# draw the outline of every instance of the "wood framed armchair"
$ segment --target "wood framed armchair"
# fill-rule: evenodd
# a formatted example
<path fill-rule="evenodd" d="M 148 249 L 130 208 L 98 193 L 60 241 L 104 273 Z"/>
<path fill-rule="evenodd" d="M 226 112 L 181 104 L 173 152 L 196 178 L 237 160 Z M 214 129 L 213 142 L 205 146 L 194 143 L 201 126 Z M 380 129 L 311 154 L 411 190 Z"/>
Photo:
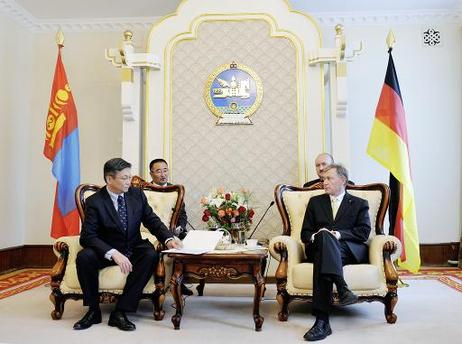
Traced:
<path fill-rule="evenodd" d="M 54 306 L 51 316 L 56 321 L 62 317 L 66 300 L 70 299 L 77 300 L 83 299 L 82 291 L 78 280 L 76 268 L 76 260 L 77 254 L 82 248 L 79 243 L 79 236 L 65 236 L 57 239 L 54 245 L 54 251 L 57 257 L 57 261 L 51 272 L 51 290 L 50 299 Z M 145 193 L 149 204 L 167 227 L 171 230 L 175 229 L 184 196 L 184 187 L 180 185 L 173 185 L 166 187 L 158 187 L 146 182 L 136 175 L 132 180 L 132 186 L 141 188 Z M 162 320 L 164 316 L 163 304 L 166 290 L 165 283 L 165 269 L 162 255 L 152 277 L 148 282 L 143 291 L 142 299 L 148 299 L 152 301 L 154 306 L 154 320 Z M 100 269 L 99 280 L 100 303 L 113 303 L 122 292 L 125 284 L 126 276 L 121 273 L 117 265 Z M 75 200 L 82 223 L 85 216 L 85 200 L 102 187 L 92 184 L 80 184 L 75 191 Z M 164 245 L 158 242 L 154 236 L 146 229 L 142 227 L 141 232 L 143 238 L 147 238 L 158 251 L 162 250 Z"/>
<path fill-rule="evenodd" d="M 396 237 L 383 234 L 383 223 L 389 202 L 389 187 L 384 184 L 370 184 L 366 185 L 347 185 L 347 192 L 353 195 L 368 200 L 372 231 L 368 239 L 369 251 L 369 264 L 344 265 L 344 277 L 350 289 L 359 296 L 358 302 L 364 302 L 381 301 L 385 307 L 385 318 L 388 323 L 395 323 L 397 318 L 393 311 L 398 299 L 397 292 L 398 275 L 394 266 L 392 256 L 398 257 L 401 250 L 401 243 Z M 281 307 L 277 317 L 281 321 L 287 321 L 289 313 L 288 306 L 293 299 L 302 299 L 312 303 L 313 290 L 312 285 L 313 264 L 306 262 L 304 246 L 300 238 L 300 234 L 307 205 L 311 197 L 324 193 L 321 182 L 308 188 L 302 188 L 286 185 L 278 185 L 275 189 L 275 198 L 283 223 L 283 234 L 272 239 L 269 246 L 271 255 L 280 262 L 276 272 L 277 294 L 276 298 Z M 337 295 L 334 293 L 334 304 L 338 303 Z"/>

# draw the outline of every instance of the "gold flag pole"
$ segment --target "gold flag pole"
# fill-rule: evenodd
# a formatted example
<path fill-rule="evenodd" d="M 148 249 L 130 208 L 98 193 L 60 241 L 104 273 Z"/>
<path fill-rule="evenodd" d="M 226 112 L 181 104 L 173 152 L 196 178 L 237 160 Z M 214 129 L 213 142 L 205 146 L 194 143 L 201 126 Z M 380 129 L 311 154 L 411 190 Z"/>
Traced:
<path fill-rule="evenodd" d="M 396 42 L 396 40 L 393 32 L 390 28 L 390 30 L 387 36 L 386 41 L 388 47 L 390 52 L 392 50 Z"/>
<path fill-rule="evenodd" d="M 64 41 L 64 34 L 61 29 L 60 27 L 57 32 L 55 37 L 57 45 L 61 47 L 65 46 L 63 45 Z"/>

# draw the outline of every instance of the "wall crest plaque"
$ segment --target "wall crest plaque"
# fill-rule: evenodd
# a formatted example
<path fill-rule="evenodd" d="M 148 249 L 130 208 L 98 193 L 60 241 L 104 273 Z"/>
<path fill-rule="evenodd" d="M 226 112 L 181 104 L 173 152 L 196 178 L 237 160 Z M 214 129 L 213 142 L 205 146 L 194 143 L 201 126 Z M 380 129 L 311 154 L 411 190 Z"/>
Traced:
<path fill-rule="evenodd" d="M 258 108 L 262 102 L 263 94 L 263 87 L 260 77 L 251 69 L 244 65 L 233 62 L 230 64 L 224 64 L 216 68 L 207 80 L 204 91 L 204 97 L 207 105 L 211 111 L 218 119 L 216 124 L 219 125 L 253 124 L 250 117 Z"/>

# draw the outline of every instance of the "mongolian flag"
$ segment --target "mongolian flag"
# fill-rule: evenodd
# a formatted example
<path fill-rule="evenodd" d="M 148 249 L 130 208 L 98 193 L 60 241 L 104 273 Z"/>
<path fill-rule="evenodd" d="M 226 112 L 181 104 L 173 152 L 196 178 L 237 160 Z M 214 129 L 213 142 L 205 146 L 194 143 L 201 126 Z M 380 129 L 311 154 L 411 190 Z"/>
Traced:
<path fill-rule="evenodd" d="M 53 163 L 52 172 L 57 181 L 54 204 L 51 231 L 51 237 L 56 238 L 68 235 L 75 235 L 79 234 L 79 217 L 74 198 L 74 192 L 80 181 L 79 135 L 77 117 L 77 113 L 72 94 L 61 58 L 61 51 L 62 45 L 58 45 L 58 54 L 49 107 L 46 122 L 46 134 L 44 148 L 44 155 Z"/>
<path fill-rule="evenodd" d="M 401 94 L 390 48 L 387 70 L 384 83 L 377 107 L 374 121 L 367 149 L 367 153 L 390 172 L 390 179 L 391 199 L 389 211 L 390 223 L 390 234 L 398 237 L 402 244 L 403 248 L 398 264 L 412 272 L 417 272 L 420 267 L 420 260 L 419 243 L 416 219 L 413 185 L 411 175 L 411 169 L 405 114 Z"/>

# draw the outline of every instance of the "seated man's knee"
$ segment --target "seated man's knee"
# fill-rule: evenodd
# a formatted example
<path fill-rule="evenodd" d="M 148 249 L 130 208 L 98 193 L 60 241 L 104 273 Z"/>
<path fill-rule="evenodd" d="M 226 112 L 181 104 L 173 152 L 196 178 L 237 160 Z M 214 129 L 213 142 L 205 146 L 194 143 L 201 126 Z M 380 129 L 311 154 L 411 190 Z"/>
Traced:
<path fill-rule="evenodd" d="M 159 260 L 159 253 L 153 249 L 149 249 L 145 251 L 144 255 L 146 260 L 153 261 L 155 263 L 157 263 Z"/>
<path fill-rule="evenodd" d="M 92 264 L 96 266 L 98 266 L 97 261 L 98 263 L 98 257 L 96 253 L 93 249 L 87 248 L 85 248 L 78 252 L 76 259 L 76 264 L 79 265 L 83 264 L 85 265 Z"/>

